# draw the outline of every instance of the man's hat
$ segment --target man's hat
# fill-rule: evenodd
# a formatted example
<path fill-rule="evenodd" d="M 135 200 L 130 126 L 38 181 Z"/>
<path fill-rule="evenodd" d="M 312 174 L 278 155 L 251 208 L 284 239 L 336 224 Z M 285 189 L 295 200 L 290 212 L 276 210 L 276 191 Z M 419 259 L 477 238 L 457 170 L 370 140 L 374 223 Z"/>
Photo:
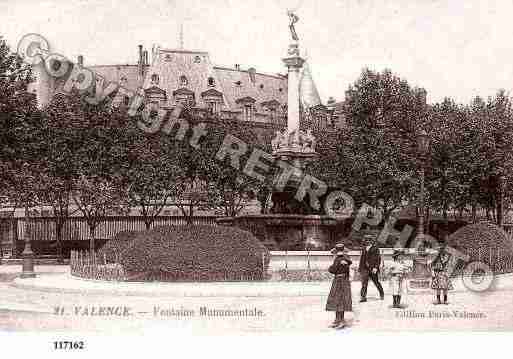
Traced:
<path fill-rule="evenodd" d="M 335 246 L 331 251 L 332 255 L 333 254 L 341 255 L 345 253 L 345 245 L 343 243 L 339 243 L 335 245 Z"/>

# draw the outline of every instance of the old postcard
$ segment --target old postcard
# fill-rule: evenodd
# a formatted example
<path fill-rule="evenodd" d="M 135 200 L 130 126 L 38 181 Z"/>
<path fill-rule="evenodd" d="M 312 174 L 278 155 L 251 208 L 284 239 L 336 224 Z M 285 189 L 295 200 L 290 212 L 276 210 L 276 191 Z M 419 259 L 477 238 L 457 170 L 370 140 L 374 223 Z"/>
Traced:
<path fill-rule="evenodd" d="M 104 338 L 122 336 L 128 348 L 156 337 L 203 338 L 266 334 L 336 338 L 413 333 L 492 333 L 513 331 L 513 56 L 512 1 L 294 0 L 233 1 L 129 0 L 0 1 L 0 341 L 8 346 L 23 334 L 49 335 L 44 352 L 85 352 L 95 346 L 88 335 Z M 245 345 L 259 343 L 256 337 Z"/>

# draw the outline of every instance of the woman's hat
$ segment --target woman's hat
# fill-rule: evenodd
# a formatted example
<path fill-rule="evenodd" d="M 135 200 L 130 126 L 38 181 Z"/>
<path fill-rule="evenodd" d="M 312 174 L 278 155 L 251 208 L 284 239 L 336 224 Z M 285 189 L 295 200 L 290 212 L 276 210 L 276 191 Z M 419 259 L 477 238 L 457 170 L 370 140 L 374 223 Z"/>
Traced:
<path fill-rule="evenodd" d="M 335 245 L 335 246 L 331 251 L 332 254 L 335 254 L 340 255 L 345 253 L 345 245 L 343 243 L 339 243 Z"/>
<path fill-rule="evenodd" d="M 397 250 L 396 248 L 392 254 L 392 258 L 395 258 L 405 254 L 405 252 L 401 250 Z"/>

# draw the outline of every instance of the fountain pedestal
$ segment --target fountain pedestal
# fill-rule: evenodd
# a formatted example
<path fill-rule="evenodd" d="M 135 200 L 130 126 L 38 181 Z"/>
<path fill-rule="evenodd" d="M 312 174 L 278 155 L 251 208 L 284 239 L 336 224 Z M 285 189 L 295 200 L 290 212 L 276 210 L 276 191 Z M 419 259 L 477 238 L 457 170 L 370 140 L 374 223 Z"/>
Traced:
<path fill-rule="evenodd" d="M 429 289 L 431 281 L 431 271 L 429 265 L 431 258 L 424 248 L 422 247 L 413 253 L 413 268 L 410 281 L 410 285 L 412 289 Z"/>
<path fill-rule="evenodd" d="M 300 76 L 301 70 L 305 61 L 300 55 L 298 42 L 295 41 L 289 45 L 288 56 L 282 59 L 288 70 L 287 127 L 285 131 L 281 131 L 276 132 L 276 137 L 272 140 L 273 156 L 277 159 L 286 162 L 294 167 L 296 170 L 291 177 L 291 182 L 296 182 L 301 180 L 303 171 L 318 155 L 315 150 L 316 140 L 311 131 L 311 130 L 304 131 L 300 130 L 300 120 L 301 116 L 300 107 Z"/>

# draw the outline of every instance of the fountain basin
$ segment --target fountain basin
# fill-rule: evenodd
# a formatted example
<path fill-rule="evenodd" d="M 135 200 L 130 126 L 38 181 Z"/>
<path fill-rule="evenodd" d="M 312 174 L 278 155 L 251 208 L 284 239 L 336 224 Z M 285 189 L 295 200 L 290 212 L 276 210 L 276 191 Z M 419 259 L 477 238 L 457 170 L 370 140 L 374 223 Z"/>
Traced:
<path fill-rule="evenodd" d="M 260 214 L 256 215 L 244 215 L 232 217 L 219 218 L 217 221 L 219 225 L 234 226 L 250 232 L 256 237 L 270 250 L 328 250 L 334 247 L 336 243 L 341 241 L 350 233 L 350 222 L 344 218 L 338 219 L 324 215 L 268 214 Z"/>

